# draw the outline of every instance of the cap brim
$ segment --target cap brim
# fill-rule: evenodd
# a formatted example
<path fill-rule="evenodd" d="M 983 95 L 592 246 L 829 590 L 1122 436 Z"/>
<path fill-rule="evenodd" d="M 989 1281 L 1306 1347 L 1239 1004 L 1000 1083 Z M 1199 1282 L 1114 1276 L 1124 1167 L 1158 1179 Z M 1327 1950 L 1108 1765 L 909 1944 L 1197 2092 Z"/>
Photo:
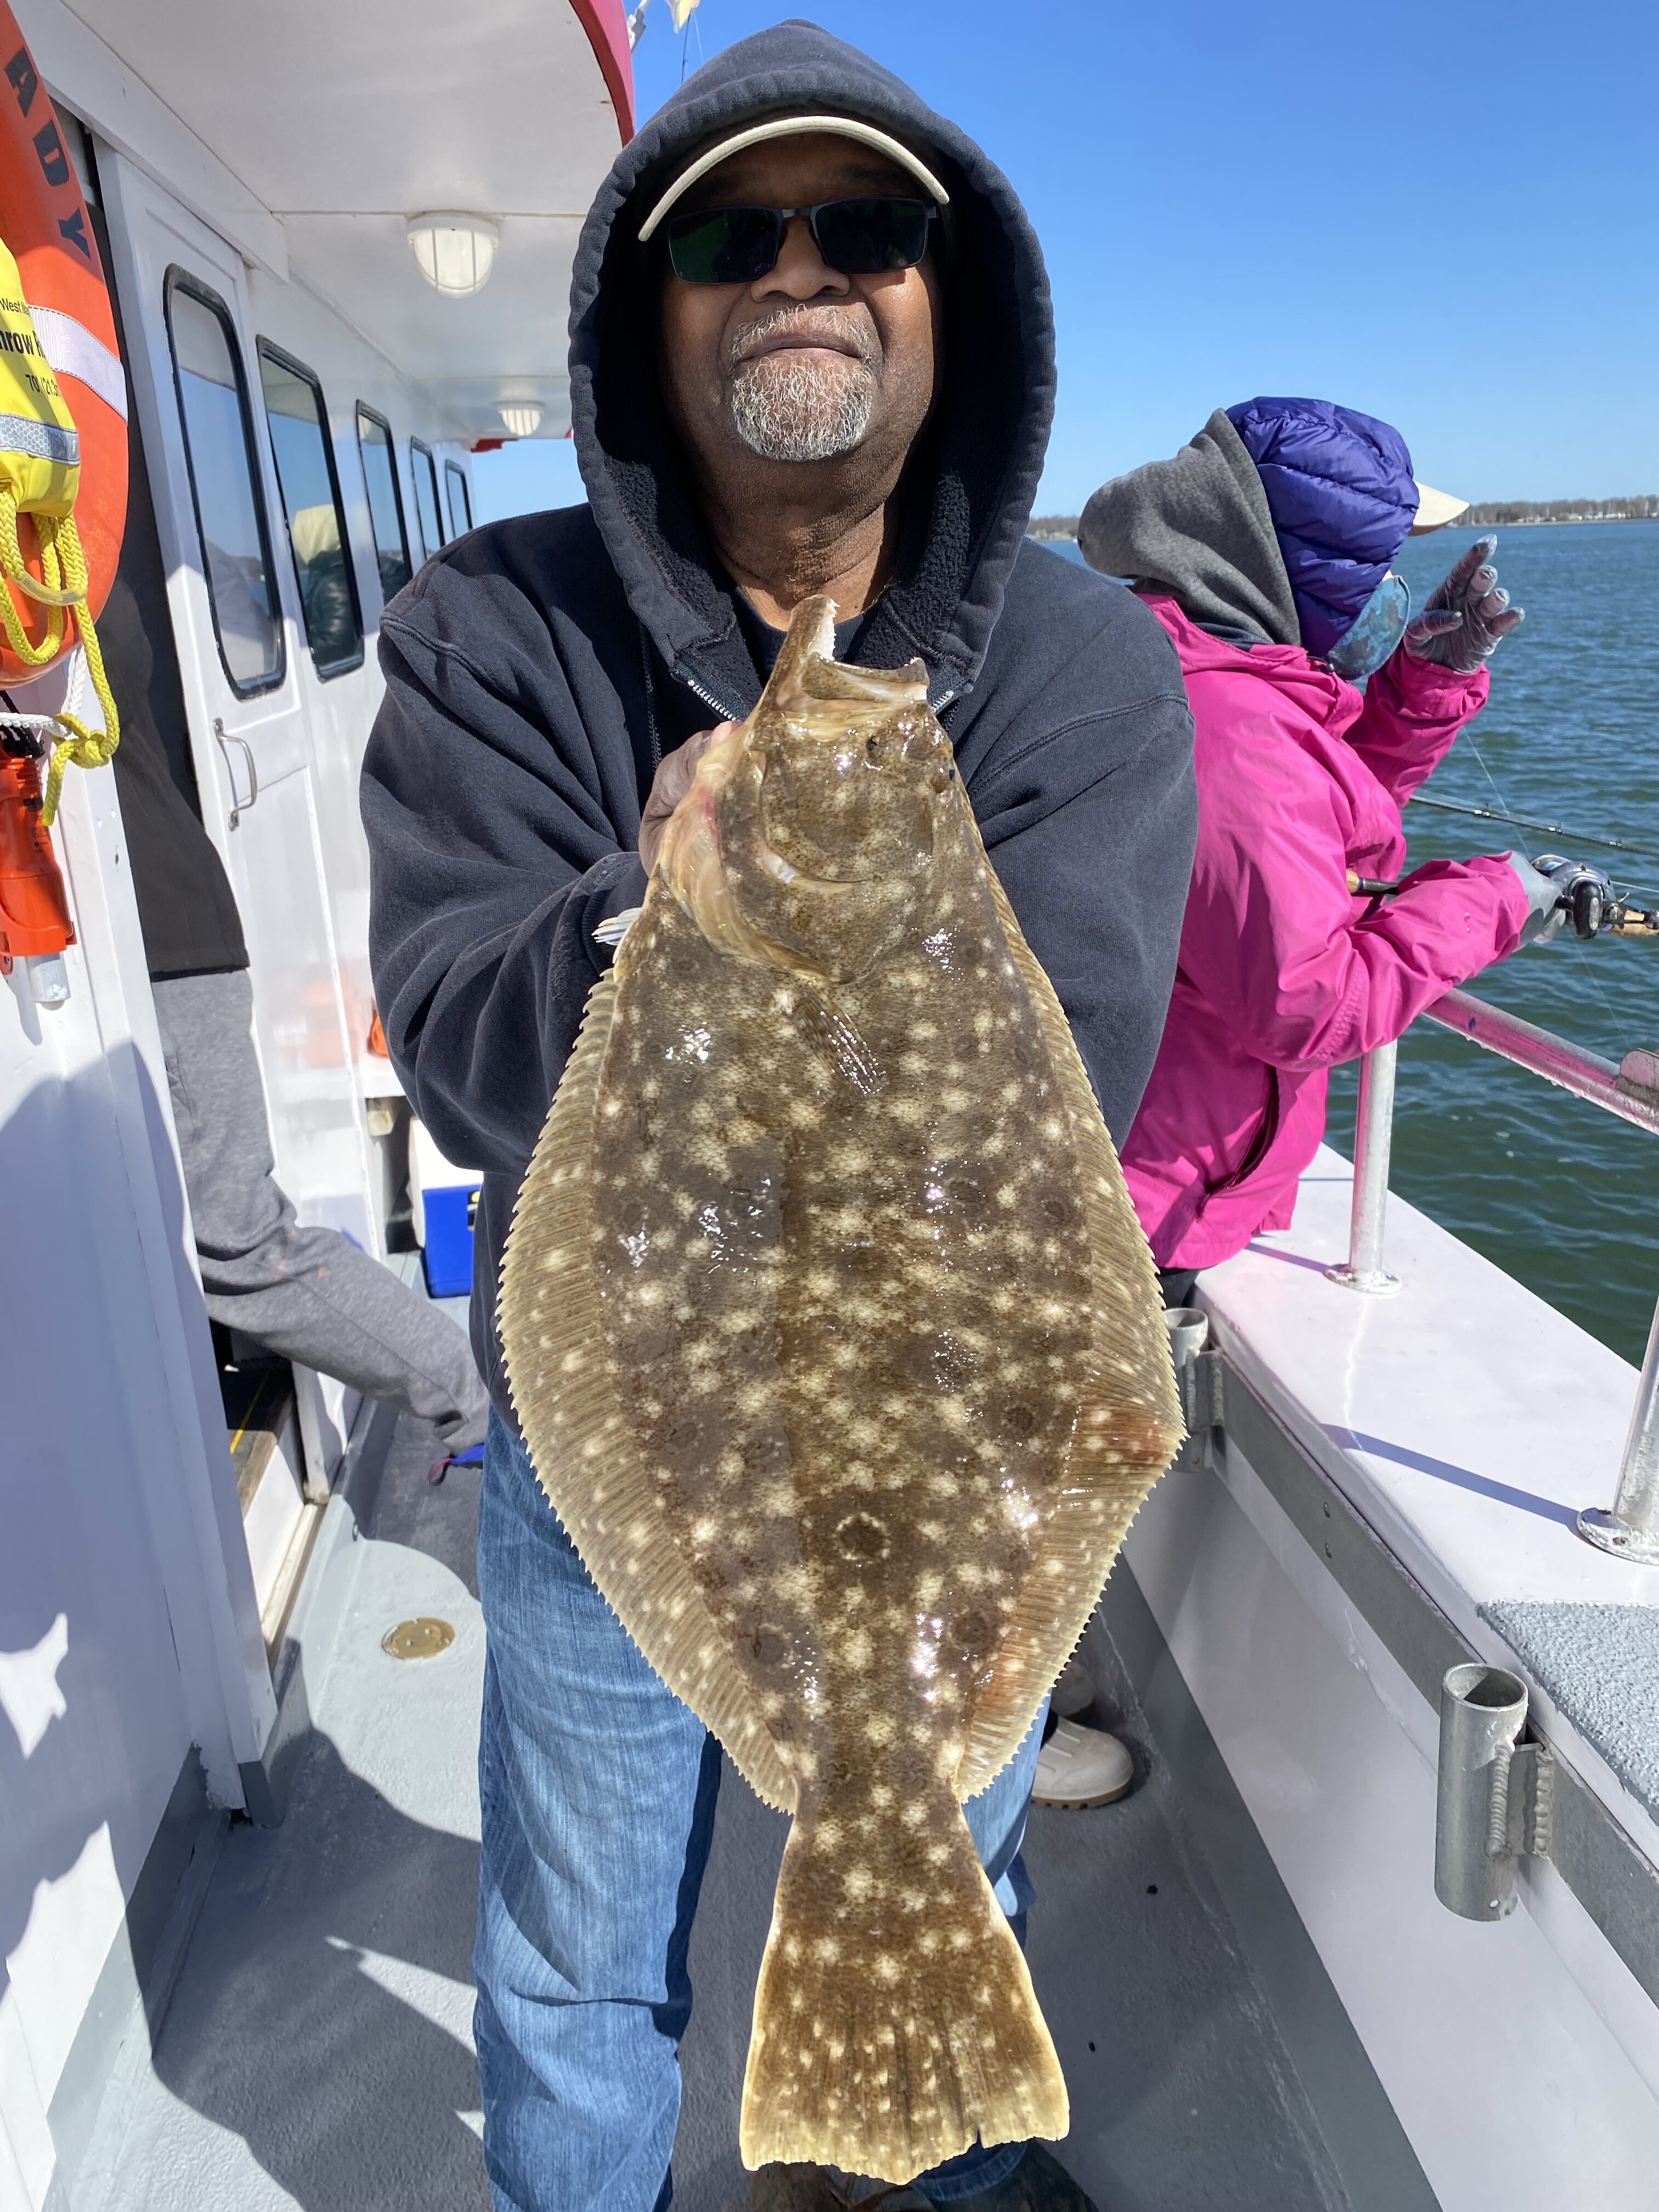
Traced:
<path fill-rule="evenodd" d="M 1470 502 L 1419 483 L 1418 509 L 1408 535 L 1414 536 L 1429 532 L 1448 525 L 1467 511 Z"/>
<path fill-rule="evenodd" d="M 949 196 L 940 180 L 914 152 L 887 133 L 869 124 L 844 116 L 809 114 L 776 117 L 736 132 L 708 149 L 681 173 L 654 205 L 638 234 L 641 243 L 647 242 L 680 198 L 707 173 L 736 154 L 753 145 L 788 136 L 820 133 L 848 138 L 874 149 L 915 177 L 939 207 L 949 206 Z"/>

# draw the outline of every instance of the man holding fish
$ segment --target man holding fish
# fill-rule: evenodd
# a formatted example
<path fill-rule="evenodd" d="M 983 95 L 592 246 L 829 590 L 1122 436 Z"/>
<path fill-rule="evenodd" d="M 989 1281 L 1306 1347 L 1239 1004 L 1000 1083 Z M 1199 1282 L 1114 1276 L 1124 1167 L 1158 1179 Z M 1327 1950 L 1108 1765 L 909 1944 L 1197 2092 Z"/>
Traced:
<path fill-rule="evenodd" d="M 743 41 L 701 70 L 623 150 L 587 219 L 572 285 L 572 412 L 588 505 L 477 531 L 429 565 L 382 621 L 387 696 L 365 767 L 376 990 L 392 1052 L 417 1110 L 448 1156 L 483 1167 L 473 1337 L 495 1402 L 479 1525 L 479 1581 L 489 1637 L 481 1759 L 483 1837 L 477 2027 L 489 2172 L 498 2212 L 647 2212 L 668 2203 L 690 1921 L 712 1833 L 720 1753 L 698 1712 L 716 1717 L 744 1771 L 793 1787 L 738 1709 L 775 1629 L 757 1626 L 734 1671 L 716 1652 L 690 1687 L 686 1657 L 640 1630 L 684 1704 L 621 1624 L 659 1565 L 649 1542 L 610 1549 L 602 1513 L 584 1524 L 609 1607 L 539 1486 L 509 1395 L 495 1306 L 508 1222 L 589 1005 L 610 1006 L 610 951 L 675 823 L 673 889 L 707 938 L 806 975 L 767 1018 L 824 1088 L 779 1094 L 800 1126 L 877 1092 L 902 1055 L 871 1066 L 856 993 L 820 992 L 787 916 L 811 874 L 805 843 L 763 848 L 772 920 L 758 941 L 724 891 L 702 912 L 690 793 L 705 752 L 724 789 L 751 753 L 744 735 L 797 610 L 815 635 L 791 644 L 790 697 L 885 704 L 859 745 L 915 779 L 914 803 L 960 807 L 963 896 L 1000 920 L 963 1037 L 1006 1036 L 1021 1112 L 1047 1114 L 1063 1152 L 1078 1130 L 1100 1190 L 1116 1172 L 1098 1121 L 1122 1138 L 1152 1061 L 1169 994 L 1194 838 L 1190 721 L 1176 659 L 1155 620 L 1127 593 L 1024 541 L 1053 408 L 1053 335 L 1040 252 L 1012 190 L 977 148 L 875 64 L 799 22 Z M 1006 2138 L 1016 2110 L 1042 2122 L 1064 2101 L 997 2100 L 994 2081 L 948 2155 L 884 2201 L 994 2212 L 1083 2212 L 1088 2201 L 1041 2145 Z M 998 1903 L 1020 1935 L 1030 1893 L 1017 1860 L 1040 1730 L 994 1749 L 962 1812 Z M 1124 1245 L 1120 1357 L 1140 1428 L 1104 1456 L 1154 1472 L 1168 1449 L 1167 1369 L 1145 1249 Z M 1061 1267 L 1091 1265 L 1078 1188 L 1053 1188 L 1036 1126 L 1019 1175 L 969 1159 L 938 1202 L 963 1252 L 982 1249 L 972 1212 L 1031 1180 Z M 618 1146 L 645 1085 L 618 1092 L 604 1180 L 625 1195 L 666 1175 L 653 1131 L 731 1194 L 732 1127 L 650 1122 Z M 757 2205 L 830 2206 L 848 2201 L 835 2177 L 770 2164 L 755 2176 Z M 701 1340 L 673 1339 L 722 1419 L 757 1389 L 735 1350 L 696 1371 Z M 921 1803 L 872 1780 L 872 1864 Z M 836 1522 L 841 1553 L 883 1560 L 890 1535 L 874 1508 Z M 863 1199 L 856 1134 L 841 1147 L 832 1218 L 852 1219 Z M 907 1371 L 884 1323 L 868 1363 L 902 1410 Z M 930 2141 L 927 2094 L 914 2072 L 895 2087 L 916 2145 Z M 911 1985 L 923 1972 L 916 1960 L 857 1956 L 844 1972 Z M 702 1065 L 729 1042 L 690 1024 L 668 1054 Z M 874 1316 L 893 1311 L 880 1239 L 865 1238 Z M 680 1448 L 667 1354 L 665 1389 L 639 1412 Z M 901 927 L 848 878 L 845 917 L 865 898 L 871 944 Z M 976 1090 L 941 1062 L 936 1087 L 970 1123 Z M 912 1008 L 918 1071 L 937 1035 L 923 992 Z M 962 1390 L 944 1335 L 927 1389 Z M 1008 1435 L 1048 1412 L 1002 1395 Z M 564 1355 L 573 1401 L 590 1382 L 580 1342 Z M 679 1267 L 663 1295 L 696 1299 L 704 1271 Z M 830 1862 L 852 1895 L 872 1877 L 858 1856 Z M 708 1478 L 743 1479 L 744 1454 L 713 1452 Z M 649 1316 L 636 1316 L 635 1376 L 653 1356 Z M 753 2141 L 787 2143 L 775 2098 Z M 742 1241 L 716 1205 L 711 1254 Z M 986 1152 L 1019 1151 L 993 1118 Z M 615 1473 L 595 1442 L 595 1494 Z"/>

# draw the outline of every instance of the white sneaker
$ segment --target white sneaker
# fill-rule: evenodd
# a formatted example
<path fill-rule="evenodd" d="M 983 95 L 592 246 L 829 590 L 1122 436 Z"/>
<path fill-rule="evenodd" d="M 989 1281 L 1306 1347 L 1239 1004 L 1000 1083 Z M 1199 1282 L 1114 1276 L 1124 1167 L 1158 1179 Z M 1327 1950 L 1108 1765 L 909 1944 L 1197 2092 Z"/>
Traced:
<path fill-rule="evenodd" d="M 1073 1809 L 1101 1806 L 1119 1800 L 1131 1790 L 1134 1766 L 1128 1748 L 1115 1735 L 1062 1718 L 1038 1753 L 1033 1796 L 1036 1803 Z"/>
<path fill-rule="evenodd" d="M 1074 1719 L 1092 1708 L 1096 1694 L 1093 1680 L 1079 1660 L 1074 1655 L 1066 1663 L 1051 1692 L 1050 1709 L 1060 1718 Z"/>

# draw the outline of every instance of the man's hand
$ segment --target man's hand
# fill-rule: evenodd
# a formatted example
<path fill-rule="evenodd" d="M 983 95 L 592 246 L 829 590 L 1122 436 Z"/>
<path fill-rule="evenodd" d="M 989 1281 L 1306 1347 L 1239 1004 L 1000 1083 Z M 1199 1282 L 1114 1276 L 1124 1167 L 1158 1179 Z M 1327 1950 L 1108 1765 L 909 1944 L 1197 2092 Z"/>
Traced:
<path fill-rule="evenodd" d="M 638 840 L 639 854 L 647 876 L 653 872 L 668 820 L 690 789 L 698 764 L 711 742 L 735 726 L 727 721 L 694 736 L 664 757 L 659 766 L 642 814 Z"/>
<path fill-rule="evenodd" d="M 1502 638 L 1523 621 L 1523 611 L 1510 607 L 1509 593 L 1496 586 L 1496 571 L 1490 560 L 1498 543 L 1495 536 L 1486 536 L 1470 546 L 1406 629 L 1404 641 L 1407 652 L 1419 659 L 1437 663 L 1457 673 L 1470 674 L 1491 655 Z"/>

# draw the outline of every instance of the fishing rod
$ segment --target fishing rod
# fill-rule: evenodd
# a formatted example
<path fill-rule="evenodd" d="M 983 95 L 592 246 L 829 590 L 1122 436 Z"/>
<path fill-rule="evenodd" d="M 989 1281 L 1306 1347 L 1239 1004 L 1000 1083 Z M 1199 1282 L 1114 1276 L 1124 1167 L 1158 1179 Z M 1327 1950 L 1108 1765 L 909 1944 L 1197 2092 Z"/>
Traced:
<path fill-rule="evenodd" d="M 1557 823 L 1514 815 L 1493 808 L 1465 802 L 1456 802 L 1419 792 L 1410 794 L 1406 803 L 1480 818 L 1560 837 L 1576 845 L 1593 845 L 1626 853 L 1637 858 L 1659 863 L 1659 854 L 1636 846 L 1621 838 L 1574 830 Z"/>
<path fill-rule="evenodd" d="M 1560 855 L 1544 854 L 1532 864 L 1541 872 L 1552 875 L 1561 887 L 1558 904 L 1577 938 L 1587 940 L 1603 934 L 1632 937 L 1659 937 L 1659 907 L 1646 907 L 1615 892 L 1607 874 L 1584 863 L 1571 863 Z M 1346 872 L 1349 894 L 1378 900 L 1401 890 L 1405 878 L 1383 879 L 1364 877 L 1351 869 Z"/>

